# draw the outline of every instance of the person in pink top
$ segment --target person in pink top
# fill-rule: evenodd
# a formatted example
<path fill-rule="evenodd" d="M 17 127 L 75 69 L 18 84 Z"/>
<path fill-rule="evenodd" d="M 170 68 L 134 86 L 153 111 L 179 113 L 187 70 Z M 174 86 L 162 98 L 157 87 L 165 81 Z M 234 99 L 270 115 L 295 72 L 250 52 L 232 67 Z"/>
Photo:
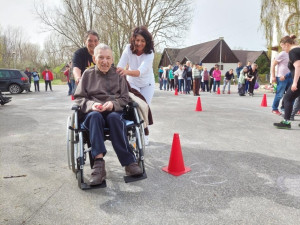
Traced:
<path fill-rule="evenodd" d="M 218 85 L 218 89 L 220 87 L 221 73 L 220 69 L 219 71 L 219 66 L 215 66 L 215 69 L 212 74 L 214 79 L 213 90 L 213 92 L 216 92 L 216 85 Z"/>
<path fill-rule="evenodd" d="M 271 68 L 272 83 L 277 83 L 277 87 L 276 94 L 273 101 L 272 108 L 272 113 L 277 115 L 281 115 L 281 112 L 279 112 L 278 108 L 280 101 L 282 98 L 285 92 L 291 84 L 288 79 L 286 80 L 281 81 L 279 77 L 283 77 L 290 72 L 289 68 L 288 67 L 289 60 L 289 56 L 287 52 L 283 51 L 282 50 L 275 58 L 272 63 Z M 277 67 L 277 72 L 276 69 L 276 65 Z"/>

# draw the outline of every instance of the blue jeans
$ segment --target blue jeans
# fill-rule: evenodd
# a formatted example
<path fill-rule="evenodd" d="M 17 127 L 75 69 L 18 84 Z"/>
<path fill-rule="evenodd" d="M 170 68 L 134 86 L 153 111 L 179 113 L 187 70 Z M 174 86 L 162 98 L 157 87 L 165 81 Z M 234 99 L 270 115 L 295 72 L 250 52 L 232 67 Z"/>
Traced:
<path fill-rule="evenodd" d="M 159 78 L 159 86 L 160 90 L 162 90 L 163 84 L 163 79 L 161 78 Z"/>
<path fill-rule="evenodd" d="M 245 94 L 248 90 L 249 84 L 249 81 L 247 80 L 245 80 Z"/>
<path fill-rule="evenodd" d="M 164 90 L 169 90 L 169 81 L 167 80 L 163 80 L 163 86 Z"/>
<path fill-rule="evenodd" d="M 67 82 L 69 88 L 68 95 L 71 95 L 72 93 L 72 88 L 71 81 L 69 82 Z"/>
<path fill-rule="evenodd" d="M 216 86 L 218 86 L 219 89 L 220 85 L 220 81 L 214 81 L 213 86 L 213 92 L 217 91 L 216 90 Z"/>
<path fill-rule="evenodd" d="M 228 89 L 229 93 L 230 91 L 231 80 L 228 80 L 224 79 L 223 89 L 223 93 L 224 91 L 225 93 L 226 85 L 228 85 Z"/>
<path fill-rule="evenodd" d="M 188 79 L 186 81 L 186 88 L 185 89 L 186 93 L 190 93 L 191 87 L 191 81 L 192 80 Z"/>
<path fill-rule="evenodd" d="M 280 101 L 281 100 L 286 89 L 292 84 L 293 80 L 290 78 L 285 79 L 284 81 L 280 81 L 279 77 L 276 77 L 277 85 L 276 95 L 275 95 L 272 106 L 272 110 L 278 110 L 278 108 Z"/>
<path fill-rule="evenodd" d="M 184 79 L 178 79 L 179 85 L 179 90 L 177 91 L 181 91 L 179 92 L 184 91 Z"/>
<path fill-rule="evenodd" d="M 74 95 L 75 89 L 75 80 L 74 79 L 70 79 L 71 88 L 72 90 L 71 89 L 71 94 Z"/>
<path fill-rule="evenodd" d="M 93 158 L 94 157 L 102 153 L 104 155 L 106 154 L 106 150 L 104 142 L 104 128 L 108 127 L 110 132 L 109 133 L 111 142 L 113 147 L 122 166 L 126 166 L 136 161 L 135 157 L 129 145 L 127 137 L 127 132 L 125 122 L 123 118 L 123 112 L 105 112 L 101 113 L 94 111 L 87 114 L 82 125 L 86 129 L 89 131 L 89 135 L 92 151 Z"/>

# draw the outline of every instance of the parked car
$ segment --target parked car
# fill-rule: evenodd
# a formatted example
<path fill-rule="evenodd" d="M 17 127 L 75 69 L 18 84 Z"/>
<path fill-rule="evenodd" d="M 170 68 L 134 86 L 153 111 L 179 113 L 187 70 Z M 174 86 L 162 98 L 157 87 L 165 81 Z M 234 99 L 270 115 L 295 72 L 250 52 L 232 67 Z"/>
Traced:
<path fill-rule="evenodd" d="M 15 69 L 4 69 L 0 68 L 0 90 L 3 92 L 8 92 L 8 90 L 11 94 L 15 94 L 23 92 L 25 90 L 29 90 L 30 86 L 29 79 L 26 74 L 22 71 Z"/>

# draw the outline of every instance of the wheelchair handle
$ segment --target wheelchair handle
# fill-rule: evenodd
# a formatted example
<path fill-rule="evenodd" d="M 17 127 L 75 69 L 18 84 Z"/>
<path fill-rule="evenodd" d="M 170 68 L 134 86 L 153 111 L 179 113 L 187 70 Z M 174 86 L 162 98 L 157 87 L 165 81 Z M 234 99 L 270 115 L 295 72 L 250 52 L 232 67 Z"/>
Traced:
<path fill-rule="evenodd" d="M 76 104 L 74 104 L 71 109 L 76 111 L 80 110 L 80 106 Z"/>
<path fill-rule="evenodd" d="M 131 107 L 138 107 L 138 103 L 136 102 L 130 102 L 127 104 Z"/>

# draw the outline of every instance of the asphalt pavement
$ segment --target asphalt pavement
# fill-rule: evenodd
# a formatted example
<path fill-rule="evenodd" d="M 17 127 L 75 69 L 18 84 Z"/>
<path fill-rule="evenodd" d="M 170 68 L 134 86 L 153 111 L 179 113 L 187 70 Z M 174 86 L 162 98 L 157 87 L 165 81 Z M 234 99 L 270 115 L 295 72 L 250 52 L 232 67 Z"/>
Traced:
<path fill-rule="evenodd" d="M 0 107 L 0 224 L 7 225 L 24 224 L 37 225 L 60 224 L 64 225 L 101 224 L 163 224 L 188 224 L 226 224 L 231 225 L 238 224 L 284 224 L 295 225 L 300 224 L 300 126 L 300 116 L 296 116 L 291 130 L 281 130 L 273 127 L 273 122 L 279 122 L 281 118 L 271 113 L 271 105 L 275 95 L 265 90 L 256 91 L 254 97 L 239 97 L 236 92 L 236 86 L 232 86 L 232 94 L 222 94 L 200 93 L 202 112 L 195 111 L 197 100 L 196 96 L 180 94 L 176 97 L 173 92 L 156 89 L 151 108 L 155 124 L 150 127 L 150 145 L 146 147 L 145 159 L 148 178 L 134 183 L 125 183 L 123 179 L 124 169 L 120 165 L 110 143 L 106 143 L 108 150 L 106 158 L 107 180 L 107 188 L 83 191 L 79 189 L 74 174 L 67 166 L 66 139 L 67 116 L 71 115 L 71 107 L 73 103 L 67 93 L 67 86 L 53 86 L 53 92 L 35 92 L 12 95 L 12 102 Z M 184 163 L 191 171 L 177 178 L 161 170 L 168 165 L 174 133 L 179 134 Z M 262 97 L 266 92 L 268 107 L 261 107 Z"/>

